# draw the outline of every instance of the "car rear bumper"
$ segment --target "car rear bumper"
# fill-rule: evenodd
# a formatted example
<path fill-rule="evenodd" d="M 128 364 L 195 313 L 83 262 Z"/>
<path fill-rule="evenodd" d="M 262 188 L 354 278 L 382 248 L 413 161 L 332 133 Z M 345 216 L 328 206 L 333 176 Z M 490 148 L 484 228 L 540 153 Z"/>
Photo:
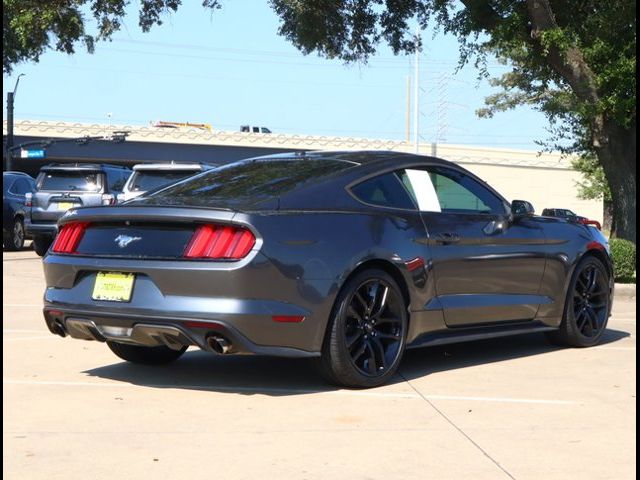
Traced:
<path fill-rule="evenodd" d="M 320 356 L 320 352 L 276 345 L 261 345 L 252 341 L 230 322 L 218 320 L 214 321 L 190 320 L 172 317 L 126 315 L 76 310 L 63 310 L 46 306 L 44 310 L 45 321 L 50 331 L 55 334 L 84 340 L 109 341 L 149 347 L 163 345 L 176 349 L 186 346 L 197 346 L 203 350 L 215 353 L 236 354 L 252 354 L 299 358 Z M 217 347 L 221 338 L 227 346 L 224 351 Z"/>
<path fill-rule="evenodd" d="M 57 233 L 57 223 L 34 223 L 28 220 L 25 220 L 24 225 L 26 234 L 32 236 L 47 236 L 53 238 Z"/>

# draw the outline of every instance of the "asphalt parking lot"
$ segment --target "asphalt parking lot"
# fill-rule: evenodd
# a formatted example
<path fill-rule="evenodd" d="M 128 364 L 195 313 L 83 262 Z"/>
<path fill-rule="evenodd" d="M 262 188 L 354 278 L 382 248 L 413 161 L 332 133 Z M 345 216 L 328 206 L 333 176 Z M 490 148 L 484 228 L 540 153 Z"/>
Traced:
<path fill-rule="evenodd" d="M 44 285 L 40 260 L 32 250 L 3 254 L 3 471 L 7 479 L 114 479 L 118 478 L 323 479 L 503 479 L 622 479 L 635 477 L 636 332 L 635 299 L 617 299 L 602 346 L 589 349 L 567 349 L 552 347 L 538 334 L 408 352 L 392 385 L 365 391 L 338 390 L 323 383 L 308 361 L 254 357 L 219 357 L 193 350 L 169 367 L 144 367 L 123 363 L 102 344 L 60 338 L 49 333 L 41 316 L 41 301 Z"/>

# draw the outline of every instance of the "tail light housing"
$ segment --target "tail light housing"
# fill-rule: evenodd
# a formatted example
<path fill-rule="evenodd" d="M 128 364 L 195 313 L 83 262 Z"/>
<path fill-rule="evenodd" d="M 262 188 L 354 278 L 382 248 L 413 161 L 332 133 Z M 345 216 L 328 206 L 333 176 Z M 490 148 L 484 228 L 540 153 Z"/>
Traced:
<path fill-rule="evenodd" d="M 239 260 L 247 256 L 255 244 L 256 239 L 253 233 L 244 227 L 228 225 L 199 225 L 195 231 L 194 234 L 186 248 L 184 254 L 184 258 L 201 259 Z"/>
<path fill-rule="evenodd" d="M 32 206 L 33 194 L 34 193 L 29 192 L 25 194 L 25 207 L 30 207 Z"/>
<path fill-rule="evenodd" d="M 65 224 L 57 235 L 52 248 L 52 252 L 70 254 L 76 253 L 76 250 L 81 240 L 88 225 L 88 223 L 82 222 L 74 222 Z"/>

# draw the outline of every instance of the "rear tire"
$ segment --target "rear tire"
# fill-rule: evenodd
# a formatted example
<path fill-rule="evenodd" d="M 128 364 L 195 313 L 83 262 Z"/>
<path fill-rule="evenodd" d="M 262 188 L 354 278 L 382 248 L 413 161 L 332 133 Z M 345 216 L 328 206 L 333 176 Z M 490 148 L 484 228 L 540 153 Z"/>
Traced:
<path fill-rule="evenodd" d="M 50 237 L 40 236 L 35 236 L 33 239 L 33 246 L 36 254 L 42 257 L 46 254 L 53 241 Z"/>
<path fill-rule="evenodd" d="M 321 356 L 317 361 L 319 371 L 330 382 L 341 386 L 355 388 L 372 388 L 386 383 L 396 372 L 404 351 L 408 321 L 408 313 L 401 291 L 392 277 L 382 270 L 370 269 L 359 273 L 347 281 L 337 297 L 327 329 Z"/>
<path fill-rule="evenodd" d="M 25 237 L 24 232 L 24 225 L 22 219 L 19 217 L 15 218 L 13 227 L 10 233 L 3 235 L 3 245 L 5 250 L 10 251 L 16 251 L 21 250 L 24 246 Z"/>
<path fill-rule="evenodd" d="M 174 350 L 168 347 L 164 346 L 149 347 L 125 344 L 109 341 L 106 342 L 113 353 L 123 360 L 134 363 L 150 365 L 159 365 L 171 363 L 176 360 L 187 350 L 186 346 L 179 350 Z"/>
<path fill-rule="evenodd" d="M 570 283 L 566 298 L 563 319 L 558 330 L 545 333 L 551 343 L 562 346 L 585 347 L 596 345 L 602 336 L 607 326 L 611 300 L 610 295 L 610 280 L 608 272 L 602 262 L 594 256 L 588 256 L 579 263 L 575 270 Z"/>

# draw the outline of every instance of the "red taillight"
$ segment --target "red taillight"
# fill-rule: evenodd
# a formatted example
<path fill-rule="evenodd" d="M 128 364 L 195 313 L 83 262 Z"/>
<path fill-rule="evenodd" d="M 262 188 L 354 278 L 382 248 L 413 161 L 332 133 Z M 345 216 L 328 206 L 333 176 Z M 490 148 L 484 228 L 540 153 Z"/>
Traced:
<path fill-rule="evenodd" d="M 33 194 L 30 192 L 29 192 L 25 194 L 25 207 L 30 207 L 32 206 L 32 202 Z"/>
<path fill-rule="evenodd" d="M 75 223 L 69 223 L 63 226 L 56 238 L 52 248 L 52 251 L 56 253 L 76 253 L 76 249 L 80 242 L 88 224 L 88 223 L 77 222 Z"/>
<path fill-rule="evenodd" d="M 237 260 L 245 257 L 251 250 L 255 244 L 255 237 L 252 232 L 244 228 L 235 226 L 207 225 L 202 225 L 197 228 L 191 240 L 185 250 L 184 257 L 191 258 L 228 259 Z"/>

